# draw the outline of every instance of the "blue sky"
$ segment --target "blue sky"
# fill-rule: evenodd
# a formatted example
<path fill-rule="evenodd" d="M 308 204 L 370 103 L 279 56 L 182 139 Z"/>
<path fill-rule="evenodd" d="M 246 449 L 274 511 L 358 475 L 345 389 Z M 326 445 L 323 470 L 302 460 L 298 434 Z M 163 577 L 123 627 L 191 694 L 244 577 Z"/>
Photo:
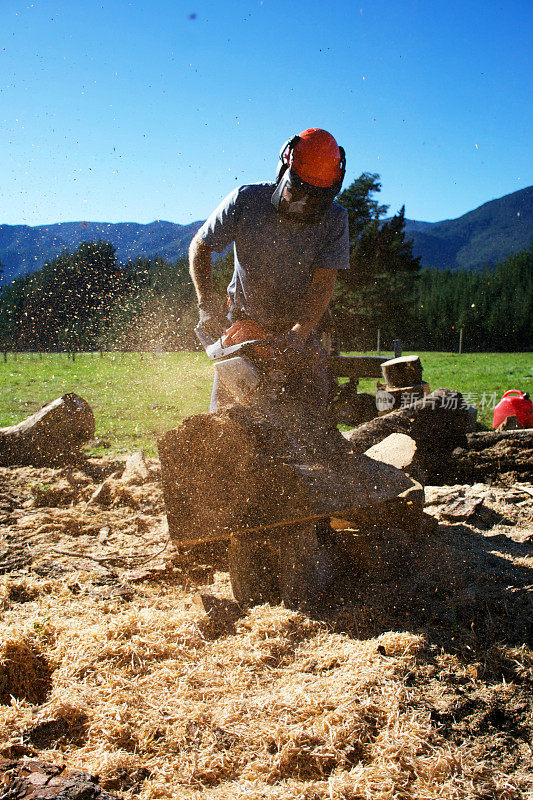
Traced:
<path fill-rule="evenodd" d="M 204 218 L 227 192 L 239 184 L 272 179 L 282 141 L 308 127 L 324 127 L 334 134 L 347 151 L 347 184 L 364 171 L 379 172 L 383 185 L 380 200 L 396 211 L 405 203 L 407 217 L 431 221 L 456 217 L 480 204 L 533 184 L 531 133 L 533 126 L 531 43 L 533 8 L 532 0 L 451 0 L 396 0 L 287 3 L 280 0 L 131 0 L 36 0 L 32 2 L 0 1 L 0 223 L 35 225 L 74 220 L 149 222 L 159 218 L 182 223 Z"/>

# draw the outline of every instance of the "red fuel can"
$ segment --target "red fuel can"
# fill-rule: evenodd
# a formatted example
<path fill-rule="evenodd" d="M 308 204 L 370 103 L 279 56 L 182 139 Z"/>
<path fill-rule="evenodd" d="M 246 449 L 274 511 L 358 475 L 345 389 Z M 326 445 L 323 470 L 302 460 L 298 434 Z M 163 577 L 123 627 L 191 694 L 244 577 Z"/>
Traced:
<path fill-rule="evenodd" d="M 533 405 L 528 394 L 526 394 L 519 390 L 512 389 L 506 391 L 501 400 L 496 406 L 494 410 L 493 421 L 493 428 L 497 428 L 508 416 L 516 416 L 522 427 L 526 428 L 533 427 Z"/>

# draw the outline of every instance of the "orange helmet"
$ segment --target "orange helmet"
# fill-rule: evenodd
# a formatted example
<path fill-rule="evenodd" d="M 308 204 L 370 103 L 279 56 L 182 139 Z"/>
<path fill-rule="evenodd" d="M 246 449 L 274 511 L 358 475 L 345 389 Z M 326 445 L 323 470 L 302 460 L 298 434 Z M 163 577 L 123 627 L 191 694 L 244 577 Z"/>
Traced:
<path fill-rule="evenodd" d="M 333 136 L 326 131 L 318 128 L 310 128 L 299 134 L 299 139 L 294 148 L 291 168 L 296 172 L 301 179 L 314 186 L 326 188 L 342 180 L 342 165 L 343 159 L 341 150 Z"/>
<path fill-rule="evenodd" d="M 301 180 L 314 187 L 325 188 L 337 187 L 337 193 L 343 180 L 345 169 L 345 153 L 343 148 L 338 145 L 334 137 L 325 130 L 318 128 L 310 128 L 286 141 L 280 153 L 280 163 L 277 178 L 278 180 L 287 168 L 293 171 Z"/>
<path fill-rule="evenodd" d="M 276 187 L 272 196 L 272 203 L 279 212 L 301 222 L 319 222 L 326 212 L 341 188 L 345 173 L 346 161 L 344 149 L 339 146 L 331 134 L 321 128 L 310 128 L 288 140 L 281 149 L 276 178 Z"/>

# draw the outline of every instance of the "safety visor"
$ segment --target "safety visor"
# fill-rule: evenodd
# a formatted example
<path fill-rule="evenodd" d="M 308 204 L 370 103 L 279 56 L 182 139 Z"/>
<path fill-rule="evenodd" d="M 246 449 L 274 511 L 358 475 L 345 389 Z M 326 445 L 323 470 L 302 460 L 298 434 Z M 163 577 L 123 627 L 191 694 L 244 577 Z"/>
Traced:
<path fill-rule="evenodd" d="M 293 170 L 287 169 L 283 175 L 272 196 L 272 202 L 275 208 L 283 215 L 296 221 L 311 223 L 316 223 L 320 221 L 332 203 L 339 190 L 338 184 L 325 188 L 317 187 L 307 183 L 297 176 Z"/>

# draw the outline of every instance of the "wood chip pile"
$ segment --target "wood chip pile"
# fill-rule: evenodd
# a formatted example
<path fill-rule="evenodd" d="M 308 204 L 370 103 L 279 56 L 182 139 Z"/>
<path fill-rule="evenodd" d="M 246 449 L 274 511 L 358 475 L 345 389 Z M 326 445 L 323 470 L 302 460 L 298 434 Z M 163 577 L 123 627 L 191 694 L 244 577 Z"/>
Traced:
<path fill-rule="evenodd" d="M 193 604 L 194 591 L 212 578 L 211 589 L 221 597 L 231 597 L 227 572 L 175 559 L 168 549 L 156 461 L 148 461 L 148 476 L 123 482 L 115 464 L 97 478 L 78 471 L 22 469 L 2 470 L 5 489 L 0 490 L 0 530 L 3 534 L 0 585 L 0 757 L 37 757 L 99 776 L 103 789 L 128 797 L 163 798 L 381 800 L 392 798 L 521 798 L 533 785 L 531 766 L 531 718 L 533 657 L 524 639 L 532 604 L 527 605 L 533 561 L 528 553 L 533 497 L 519 490 L 509 501 L 489 487 L 455 487 L 451 499 L 437 487 L 430 491 L 425 534 L 421 542 L 378 534 L 368 550 L 371 562 L 346 604 L 315 620 L 280 607 L 260 606 L 223 625 Z M 477 594 L 488 580 L 494 595 Z"/>

